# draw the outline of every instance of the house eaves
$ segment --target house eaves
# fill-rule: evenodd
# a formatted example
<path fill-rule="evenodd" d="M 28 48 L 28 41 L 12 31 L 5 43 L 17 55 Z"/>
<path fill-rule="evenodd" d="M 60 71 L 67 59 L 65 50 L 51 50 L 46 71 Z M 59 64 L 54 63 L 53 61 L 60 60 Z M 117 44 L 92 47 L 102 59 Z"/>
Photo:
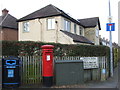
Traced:
<path fill-rule="evenodd" d="M 51 5 L 48 5 L 30 14 L 24 17 L 19 19 L 18 22 L 24 21 L 37 19 L 49 17 L 58 16 L 62 16 L 72 21 L 77 24 L 83 26 L 78 22 L 80 21 L 78 21 L 67 14 L 62 10 L 61 10 L 53 5 L 49 4 Z"/>
<path fill-rule="evenodd" d="M 98 24 L 99 30 L 101 30 L 100 21 L 99 22 L 99 17 L 95 17 L 91 18 L 79 19 L 78 20 L 81 25 L 83 25 L 83 27 L 87 28 L 96 27 Z"/>

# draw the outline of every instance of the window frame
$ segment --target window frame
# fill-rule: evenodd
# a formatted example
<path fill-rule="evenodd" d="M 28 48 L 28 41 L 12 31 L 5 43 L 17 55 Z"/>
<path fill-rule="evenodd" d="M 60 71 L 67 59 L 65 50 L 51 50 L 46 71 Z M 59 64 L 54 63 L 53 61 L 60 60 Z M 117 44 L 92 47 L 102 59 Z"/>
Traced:
<path fill-rule="evenodd" d="M 83 33 L 83 29 L 80 25 L 79 28 L 79 35 L 81 35 L 82 37 Z"/>
<path fill-rule="evenodd" d="M 74 33 L 77 34 L 77 26 L 74 22 Z"/>
<path fill-rule="evenodd" d="M 99 30 L 100 29 L 96 28 L 96 37 L 99 37 Z"/>
<path fill-rule="evenodd" d="M 70 32 L 71 32 L 71 22 L 68 20 L 64 19 L 64 30 Z"/>
<path fill-rule="evenodd" d="M 23 21 L 23 32 L 29 32 L 30 30 L 29 25 L 30 25 L 29 21 L 25 21 L 24 23 Z"/>
<path fill-rule="evenodd" d="M 47 21 L 47 30 L 54 30 L 55 28 L 55 18 L 48 18 Z M 50 21 L 49 22 L 49 20 L 50 20 Z"/>

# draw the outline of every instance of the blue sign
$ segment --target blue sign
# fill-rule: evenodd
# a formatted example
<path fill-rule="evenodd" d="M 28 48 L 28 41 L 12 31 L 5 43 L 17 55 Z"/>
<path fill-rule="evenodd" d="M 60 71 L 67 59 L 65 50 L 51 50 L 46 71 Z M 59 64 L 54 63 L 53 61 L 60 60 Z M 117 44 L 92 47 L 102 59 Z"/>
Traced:
<path fill-rule="evenodd" d="M 14 77 L 14 70 L 8 69 L 8 77 L 10 78 Z"/>
<path fill-rule="evenodd" d="M 107 23 L 106 26 L 106 31 L 115 31 L 115 23 Z"/>

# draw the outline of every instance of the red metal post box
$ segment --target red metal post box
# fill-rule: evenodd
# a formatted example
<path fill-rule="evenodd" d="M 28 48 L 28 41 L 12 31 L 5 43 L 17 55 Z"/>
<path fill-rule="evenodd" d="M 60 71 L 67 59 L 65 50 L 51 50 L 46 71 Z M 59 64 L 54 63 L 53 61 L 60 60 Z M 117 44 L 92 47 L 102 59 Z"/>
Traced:
<path fill-rule="evenodd" d="M 52 86 L 53 82 L 53 73 L 54 69 L 53 64 L 53 50 L 54 46 L 52 45 L 43 45 L 42 47 L 41 45 L 42 51 L 42 71 L 43 81 L 43 85 L 47 86 L 49 86 L 47 87 Z"/>

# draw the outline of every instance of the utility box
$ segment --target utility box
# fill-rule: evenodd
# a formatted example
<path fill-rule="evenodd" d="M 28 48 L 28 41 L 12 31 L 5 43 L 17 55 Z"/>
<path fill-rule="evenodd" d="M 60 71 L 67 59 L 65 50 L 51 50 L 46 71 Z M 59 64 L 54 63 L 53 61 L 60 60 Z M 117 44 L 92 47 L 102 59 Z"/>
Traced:
<path fill-rule="evenodd" d="M 3 88 L 11 88 L 18 87 L 20 84 L 20 71 L 19 73 L 20 69 L 20 59 L 16 57 L 6 57 L 8 58 L 3 58 L 2 61 L 2 84 Z"/>
<path fill-rule="evenodd" d="M 57 86 L 62 85 L 70 85 L 79 84 L 83 84 L 84 82 L 84 74 L 83 61 L 75 61 L 77 60 L 70 61 L 66 60 L 62 61 L 58 60 L 60 61 L 55 61 L 55 79 L 56 85 L 59 85 Z"/>

